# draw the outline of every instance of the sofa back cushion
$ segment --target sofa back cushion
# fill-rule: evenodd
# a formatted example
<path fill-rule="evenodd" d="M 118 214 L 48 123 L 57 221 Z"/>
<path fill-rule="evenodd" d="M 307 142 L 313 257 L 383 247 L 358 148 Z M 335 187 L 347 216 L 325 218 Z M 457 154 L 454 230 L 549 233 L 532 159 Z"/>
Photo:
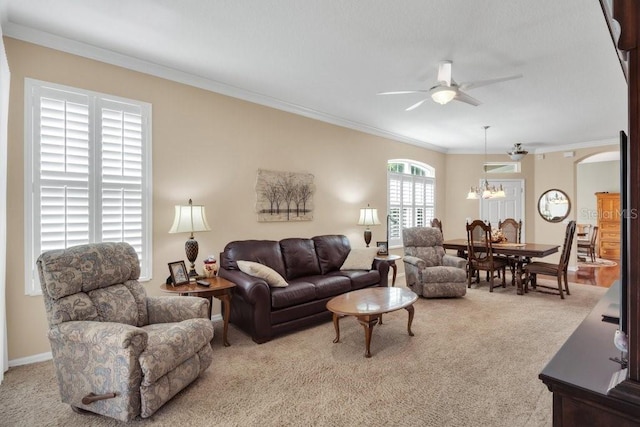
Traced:
<path fill-rule="evenodd" d="M 336 271 L 340 269 L 348 255 L 350 251 L 350 243 L 346 236 L 342 235 L 324 235 L 311 238 L 314 242 L 317 256 L 322 274 L 326 274 L 332 271 Z"/>
<path fill-rule="evenodd" d="M 279 241 L 284 261 L 286 274 L 285 278 L 289 280 L 304 276 L 319 275 L 321 271 L 315 249 L 315 245 L 313 239 L 297 238 L 290 238 Z"/>
<path fill-rule="evenodd" d="M 238 260 L 250 261 L 259 263 L 267 266 L 274 270 L 280 275 L 285 276 L 285 267 L 282 254 L 278 241 L 262 240 L 244 240 L 242 241 L 234 241 L 227 244 L 224 250 L 220 255 L 221 267 L 227 270 L 239 270 L 237 263 Z"/>
<path fill-rule="evenodd" d="M 40 256 L 37 263 L 42 291 L 50 327 L 67 321 L 78 320 L 105 321 L 129 324 L 135 326 L 144 326 L 148 321 L 145 289 L 137 282 L 140 272 L 139 260 L 135 251 L 128 243 L 97 243 L 77 246 L 62 250 L 47 251 Z"/>

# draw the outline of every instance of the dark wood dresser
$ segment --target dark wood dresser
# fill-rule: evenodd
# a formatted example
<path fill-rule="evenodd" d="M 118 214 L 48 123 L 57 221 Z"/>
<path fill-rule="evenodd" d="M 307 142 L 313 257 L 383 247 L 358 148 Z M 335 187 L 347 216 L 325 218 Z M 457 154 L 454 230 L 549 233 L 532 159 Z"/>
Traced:
<path fill-rule="evenodd" d="M 620 287 L 617 281 L 612 286 L 551 360 L 540 374 L 539 377 L 553 394 L 553 425 L 557 427 L 562 426 L 574 426 L 623 427 L 640 426 L 640 406 L 608 395 L 607 393 L 612 376 L 620 369 L 620 365 L 610 360 L 621 355 L 614 345 L 613 340 L 617 325 L 602 321 L 602 313 L 611 312 L 611 304 L 619 304 Z"/>

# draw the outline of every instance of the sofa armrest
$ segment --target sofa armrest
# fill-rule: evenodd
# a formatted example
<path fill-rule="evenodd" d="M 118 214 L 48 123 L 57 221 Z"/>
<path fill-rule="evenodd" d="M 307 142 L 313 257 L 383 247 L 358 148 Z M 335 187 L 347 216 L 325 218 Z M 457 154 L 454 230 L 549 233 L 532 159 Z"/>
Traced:
<path fill-rule="evenodd" d="M 266 301 L 269 305 L 269 311 L 270 309 L 270 289 L 265 280 L 249 275 L 238 270 L 229 270 L 222 268 L 219 271 L 219 276 L 235 283 L 234 294 L 240 296 L 248 303 L 252 305 Z"/>
<path fill-rule="evenodd" d="M 453 255 L 447 254 L 445 254 L 443 258 L 443 266 L 450 266 L 465 269 L 467 264 L 467 260 Z"/>
<path fill-rule="evenodd" d="M 388 285 L 389 262 L 382 260 L 377 260 L 375 258 L 371 269 L 379 271 L 380 276 L 380 282 L 379 287 L 387 287 Z"/>
<path fill-rule="evenodd" d="M 205 298 L 193 296 L 149 296 L 147 299 L 147 307 L 149 320 L 149 324 L 166 323 L 172 323 L 194 318 L 209 318 L 209 301 Z"/>

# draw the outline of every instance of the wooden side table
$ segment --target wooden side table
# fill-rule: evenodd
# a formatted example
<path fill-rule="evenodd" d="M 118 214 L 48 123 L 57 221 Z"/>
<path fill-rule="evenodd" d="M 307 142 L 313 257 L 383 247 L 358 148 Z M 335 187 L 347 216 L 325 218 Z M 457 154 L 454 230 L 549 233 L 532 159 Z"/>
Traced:
<path fill-rule="evenodd" d="M 392 281 L 392 286 L 395 286 L 396 277 L 397 273 L 397 269 L 396 260 L 398 260 L 402 258 L 401 256 L 392 254 L 387 254 L 389 255 L 379 255 L 375 256 L 375 260 L 386 261 L 389 265 L 389 267 L 393 270 Z"/>
<path fill-rule="evenodd" d="M 161 285 L 161 290 L 170 293 L 176 293 L 182 296 L 197 296 L 209 299 L 209 318 L 211 318 L 212 304 L 212 297 L 219 299 L 223 305 L 223 344 L 225 347 L 230 346 L 227 337 L 230 312 L 231 308 L 230 304 L 233 289 L 236 285 L 228 280 L 221 277 L 215 277 L 202 279 L 208 281 L 210 285 L 208 287 L 199 285 L 196 282 L 175 286 L 164 284 Z"/>

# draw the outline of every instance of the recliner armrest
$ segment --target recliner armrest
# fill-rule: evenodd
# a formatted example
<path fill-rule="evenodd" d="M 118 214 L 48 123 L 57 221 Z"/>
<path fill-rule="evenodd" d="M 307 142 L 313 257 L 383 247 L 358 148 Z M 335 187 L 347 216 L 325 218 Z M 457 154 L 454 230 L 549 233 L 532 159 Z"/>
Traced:
<path fill-rule="evenodd" d="M 110 322 L 88 321 L 69 321 L 55 326 L 50 329 L 48 333 L 49 339 L 59 342 L 65 342 L 69 344 L 77 344 L 100 345 L 104 347 L 116 347 L 125 349 L 133 346 L 138 354 L 146 347 L 148 339 L 148 333 L 141 328 L 126 324 Z"/>
<path fill-rule="evenodd" d="M 193 296 L 181 297 L 183 296 L 147 296 L 147 308 L 149 320 L 149 324 L 166 323 L 172 323 L 194 318 L 209 318 L 209 301 L 204 298 Z"/>
<path fill-rule="evenodd" d="M 445 266 L 450 266 L 465 269 L 467 264 L 467 260 L 463 258 L 448 254 L 445 254 L 442 261 L 442 265 Z"/>
<path fill-rule="evenodd" d="M 423 260 L 417 257 L 405 255 L 403 258 L 404 263 L 415 267 L 421 270 L 425 268 L 428 264 Z"/>

